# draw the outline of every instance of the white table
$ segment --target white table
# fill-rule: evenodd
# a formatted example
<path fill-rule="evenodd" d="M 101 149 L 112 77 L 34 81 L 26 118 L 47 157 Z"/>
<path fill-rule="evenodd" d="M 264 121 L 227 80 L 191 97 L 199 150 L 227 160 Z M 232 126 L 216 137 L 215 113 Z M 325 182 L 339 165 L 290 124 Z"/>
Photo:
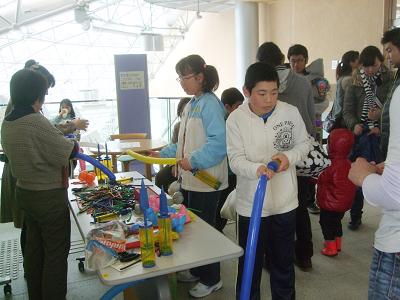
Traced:
<path fill-rule="evenodd" d="M 243 249 L 198 217 L 195 221 L 185 225 L 184 232 L 181 233 L 179 240 L 174 242 L 173 247 L 174 252 L 172 256 L 160 257 L 156 257 L 156 266 L 152 268 L 143 268 L 140 263 L 126 269 L 122 271 L 118 271 L 110 267 L 105 268 L 98 271 L 99 278 L 104 284 L 112 286 L 160 276 L 187 269 L 221 261 L 239 257 L 243 254 Z M 93 225 L 90 225 L 91 217 L 85 213 L 76 215 L 78 209 L 75 202 L 70 202 L 71 207 L 79 228 L 85 235 Z M 120 176 L 138 178 L 143 178 L 143 176 L 136 172 L 119 173 L 116 177 Z M 156 186 L 151 188 L 157 193 L 160 191 Z"/>

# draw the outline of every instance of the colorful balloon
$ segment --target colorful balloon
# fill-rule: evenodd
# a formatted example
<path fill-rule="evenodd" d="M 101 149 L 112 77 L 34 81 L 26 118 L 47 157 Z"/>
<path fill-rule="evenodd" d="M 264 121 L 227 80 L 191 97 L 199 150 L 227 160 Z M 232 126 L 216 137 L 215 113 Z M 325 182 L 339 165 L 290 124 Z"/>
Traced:
<path fill-rule="evenodd" d="M 75 156 L 77 158 L 85 161 L 90 163 L 91 164 L 95 167 L 99 169 L 105 174 L 107 175 L 111 184 L 117 183 L 116 182 L 116 178 L 112 171 L 110 170 L 103 164 L 99 161 L 90 156 L 87 155 L 82 153 L 77 152 Z"/>
<path fill-rule="evenodd" d="M 148 156 L 145 156 L 138 153 L 134 152 L 130 150 L 127 150 L 126 153 L 136 159 L 142 162 L 149 164 L 155 164 L 172 165 L 176 164 L 176 158 L 160 158 Z"/>

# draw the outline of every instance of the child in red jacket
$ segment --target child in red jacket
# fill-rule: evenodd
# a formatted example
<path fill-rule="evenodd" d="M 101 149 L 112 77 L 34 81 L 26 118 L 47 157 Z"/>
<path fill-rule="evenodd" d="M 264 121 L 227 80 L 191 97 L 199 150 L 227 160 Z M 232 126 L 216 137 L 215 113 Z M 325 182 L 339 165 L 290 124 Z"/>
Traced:
<path fill-rule="evenodd" d="M 348 157 L 354 143 L 354 136 L 352 132 L 346 129 L 335 129 L 330 134 L 328 138 L 328 154 L 332 164 L 322 172 L 318 178 L 317 185 L 317 201 L 320 208 L 320 223 L 325 241 L 323 250 L 320 252 L 327 256 L 336 256 L 341 249 L 342 229 L 341 219 L 343 218 L 345 212 L 350 209 L 355 195 L 356 189 L 355 185 L 348 179 L 348 173 L 351 166 L 351 163 Z"/>

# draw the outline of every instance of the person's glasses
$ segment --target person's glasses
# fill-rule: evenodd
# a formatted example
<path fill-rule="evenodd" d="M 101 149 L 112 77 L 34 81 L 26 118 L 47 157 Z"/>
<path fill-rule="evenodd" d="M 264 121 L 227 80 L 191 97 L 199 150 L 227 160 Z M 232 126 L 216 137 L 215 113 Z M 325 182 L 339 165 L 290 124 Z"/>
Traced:
<path fill-rule="evenodd" d="M 194 74 L 190 74 L 185 76 L 180 76 L 177 78 L 175 79 L 179 82 L 183 82 L 182 81 L 190 79 L 194 77 L 196 75 Z"/>

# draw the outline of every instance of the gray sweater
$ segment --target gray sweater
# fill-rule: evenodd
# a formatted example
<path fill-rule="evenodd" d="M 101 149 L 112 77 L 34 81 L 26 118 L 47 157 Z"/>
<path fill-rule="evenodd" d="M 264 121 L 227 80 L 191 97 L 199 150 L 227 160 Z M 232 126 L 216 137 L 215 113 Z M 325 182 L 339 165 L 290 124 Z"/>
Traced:
<path fill-rule="evenodd" d="M 17 186 L 29 190 L 48 190 L 65 187 L 63 175 L 64 168 L 68 167 L 70 156 L 74 146 L 74 142 L 65 138 L 60 131 L 53 126 L 44 116 L 39 113 L 33 113 L 12 121 L 8 121 L 4 120 L 1 129 L 1 141 L 5 154 L 7 155 L 13 176 L 17 178 Z"/>
<path fill-rule="evenodd" d="M 315 109 L 313 95 L 311 86 L 307 78 L 292 71 L 293 70 L 278 70 L 280 82 L 279 94 L 278 98 L 280 101 L 288 103 L 294 105 L 298 109 L 301 116 L 306 126 L 307 132 L 314 137 L 316 132 L 315 127 Z"/>

